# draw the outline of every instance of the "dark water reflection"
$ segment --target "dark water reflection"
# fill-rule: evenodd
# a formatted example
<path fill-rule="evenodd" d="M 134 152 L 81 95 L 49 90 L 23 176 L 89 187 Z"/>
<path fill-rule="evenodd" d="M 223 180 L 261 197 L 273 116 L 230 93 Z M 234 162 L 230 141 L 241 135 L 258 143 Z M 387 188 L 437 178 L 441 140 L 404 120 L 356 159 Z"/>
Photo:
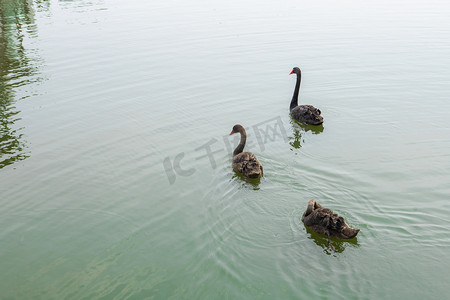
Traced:
<path fill-rule="evenodd" d="M 329 255 L 334 254 L 333 250 L 329 247 L 328 243 L 328 239 L 327 236 L 319 234 L 313 231 L 305 225 L 303 224 L 309 236 L 308 238 L 314 241 L 314 243 L 322 248 L 324 253 L 328 254 Z M 357 242 L 357 237 L 350 239 L 346 240 L 334 238 L 335 237 L 330 237 L 331 242 L 335 249 L 335 253 L 340 253 L 344 252 L 345 249 L 350 246 L 355 246 L 359 247 L 358 240 Z"/>
<path fill-rule="evenodd" d="M 26 39 L 37 37 L 37 28 L 35 22 L 35 4 L 41 9 L 48 9 L 48 1 L 38 1 L 34 2 L 24 0 L 20 1 L 4 1 L 0 2 L 0 108 L 0 168 L 7 166 L 24 159 L 28 157 L 26 143 L 21 132 L 22 128 L 17 127 L 16 122 L 20 120 L 20 113 L 14 104 L 18 100 L 26 98 L 32 95 L 17 93 L 17 89 L 31 83 L 35 83 L 42 80 L 39 74 L 39 58 L 34 57 L 36 52 L 32 49 L 25 47 Z"/>
<path fill-rule="evenodd" d="M 254 190 L 259 190 L 260 188 L 259 186 L 261 182 L 265 180 L 264 178 L 248 178 L 237 172 L 233 170 L 234 176 L 233 174 L 232 179 L 235 179 L 240 181 L 241 183 L 242 181 L 242 187 L 248 187 L 253 189 Z"/>
<path fill-rule="evenodd" d="M 312 132 L 312 134 L 319 134 L 323 132 L 324 128 L 322 124 L 320 125 L 309 125 L 301 123 L 296 121 L 291 117 L 290 121 L 293 131 L 293 136 L 289 136 L 289 143 L 293 148 L 298 149 L 300 149 L 304 141 L 302 138 L 302 134 L 306 133 L 307 132 Z M 292 148 L 290 149 L 293 150 Z"/>

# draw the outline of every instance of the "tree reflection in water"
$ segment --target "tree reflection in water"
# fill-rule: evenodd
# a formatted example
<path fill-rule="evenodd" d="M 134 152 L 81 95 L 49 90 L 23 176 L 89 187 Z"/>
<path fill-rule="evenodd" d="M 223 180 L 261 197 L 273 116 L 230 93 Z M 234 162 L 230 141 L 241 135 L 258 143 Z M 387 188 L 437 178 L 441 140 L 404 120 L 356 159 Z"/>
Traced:
<path fill-rule="evenodd" d="M 38 69 L 39 63 L 39 58 L 35 57 L 36 50 L 24 47 L 24 40 L 26 44 L 28 39 L 37 37 L 37 30 L 34 18 L 34 7 L 35 3 L 41 9 L 48 8 L 48 1 L 37 1 L 17 0 L 15 1 L 0 1 L 0 169 L 28 157 L 26 146 L 21 129 L 16 124 L 20 119 L 20 113 L 15 106 L 16 101 L 32 95 L 17 94 L 18 88 L 37 82 L 41 80 Z"/>

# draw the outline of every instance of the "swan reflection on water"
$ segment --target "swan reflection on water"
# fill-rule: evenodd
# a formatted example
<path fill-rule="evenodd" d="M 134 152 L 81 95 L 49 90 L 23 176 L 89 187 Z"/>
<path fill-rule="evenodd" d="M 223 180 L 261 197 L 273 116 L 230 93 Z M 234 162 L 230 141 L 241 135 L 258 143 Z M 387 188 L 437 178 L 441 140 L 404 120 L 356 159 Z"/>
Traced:
<path fill-rule="evenodd" d="M 335 253 L 341 253 L 348 247 L 359 247 L 358 240 L 357 242 L 357 237 L 350 239 L 345 240 L 332 237 L 330 237 L 331 242 L 334 247 L 334 251 L 329 247 L 328 238 L 326 235 L 322 235 L 313 231 L 304 224 L 303 224 L 308 234 L 308 239 L 314 240 L 314 243 L 322 248 L 324 253 L 328 255 L 331 255 Z"/>
<path fill-rule="evenodd" d="M 293 136 L 289 136 L 288 139 L 289 139 L 289 143 L 293 148 L 290 149 L 292 150 L 301 148 L 301 143 L 305 142 L 302 138 L 302 134 L 306 133 L 307 132 L 312 132 L 312 134 L 318 134 L 322 133 L 324 129 L 323 124 L 317 125 L 310 125 L 302 123 L 297 121 L 291 117 L 290 120 L 291 125 L 293 130 Z"/>
<path fill-rule="evenodd" d="M 233 173 L 232 179 L 235 180 L 236 178 L 236 181 L 242 183 L 241 186 L 244 187 L 250 187 L 254 190 L 258 190 L 260 189 L 259 184 L 262 182 L 260 181 L 265 181 L 265 179 L 264 177 L 254 178 L 249 178 L 244 176 L 240 173 L 237 172 L 233 170 L 234 175 Z"/>

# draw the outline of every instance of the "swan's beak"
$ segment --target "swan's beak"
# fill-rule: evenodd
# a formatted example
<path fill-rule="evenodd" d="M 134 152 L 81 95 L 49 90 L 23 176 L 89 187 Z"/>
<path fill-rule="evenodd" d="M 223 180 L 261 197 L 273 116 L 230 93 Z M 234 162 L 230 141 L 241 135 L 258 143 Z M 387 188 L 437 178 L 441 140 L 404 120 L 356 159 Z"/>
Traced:
<path fill-rule="evenodd" d="M 293 74 L 293 69 L 289 74 L 289 75 Z"/>
<path fill-rule="evenodd" d="M 230 134 L 231 135 L 235 133 L 233 130 L 232 130 Z"/>

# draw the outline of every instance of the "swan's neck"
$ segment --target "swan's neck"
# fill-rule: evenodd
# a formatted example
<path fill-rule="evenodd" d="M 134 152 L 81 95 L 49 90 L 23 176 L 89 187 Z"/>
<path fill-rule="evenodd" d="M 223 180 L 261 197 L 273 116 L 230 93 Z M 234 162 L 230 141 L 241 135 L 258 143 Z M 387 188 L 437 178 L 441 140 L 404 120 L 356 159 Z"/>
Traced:
<path fill-rule="evenodd" d="M 298 106 L 298 98 L 300 85 L 301 79 L 301 73 L 297 73 L 297 78 L 295 87 L 293 96 L 291 102 L 290 106 L 290 110 Z"/>
<path fill-rule="evenodd" d="M 246 132 L 244 131 L 242 132 L 240 132 L 240 134 L 241 136 L 239 145 L 237 146 L 233 153 L 233 157 L 234 156 L 242 152 L 245 146 L 246 140 Z"/>

